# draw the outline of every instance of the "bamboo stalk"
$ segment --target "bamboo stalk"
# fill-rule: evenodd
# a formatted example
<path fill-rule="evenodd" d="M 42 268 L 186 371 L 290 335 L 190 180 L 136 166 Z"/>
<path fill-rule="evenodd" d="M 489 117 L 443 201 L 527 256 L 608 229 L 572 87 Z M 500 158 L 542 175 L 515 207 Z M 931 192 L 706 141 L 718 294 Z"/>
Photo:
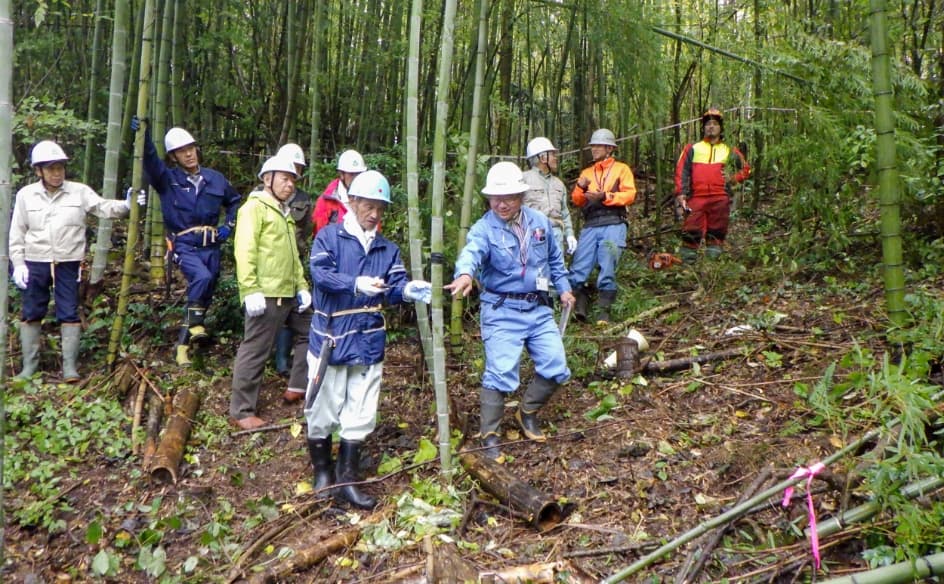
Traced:
<path fill-rule="evenodd" d="M 679 301 L 671 301 L 662 305 L 641 312 L 629 318 L 602 331 L 602 335 L 606 336 L 614 334 L 629 326 L 658 315 L 679 306 Z"/>
<path fill-rule="evenodd" d="M 135 438 L 140 428 L 145 394 L 147 386 L 146 380 L 142 378 L 140 382 L 136 396 L 133 415 L 131 432 L 132 446 L 132 455 L 137 455 L 140 450 L 140 442 Z"/>
<path fill-rule="evenodd" d="M 650 361 L 641 369 L 646 372 L 664 373 L 686 369 L 695 363 L 704 363 L 726 359 L 731 357 L 742 356 L 746 353 L 740 348 L 734 348 L 721 351 L 703 354 L 691 357 L 674 359 L 663 361 Z"/>
<path fill-rule="evenodd" d="M 161 424 L 163 418 L 164 402 L 163 396 L 156 391 L 149 392 L 148 411 L 149 416 L 146 428 L 146 435 L 144 447 L 142 455 L 142 468 L 149 468 L 153 457 L 157 449 Z"/>
<path fill-rule="evenodd" d="M 188 389 L 182 389 L 176 398 L 177 406 L 169 420 L 163 437 L 153 458 L 153 463 L 150 468 L 152 478 L 165 483 L 176 483 L 178 479 L 177 473 L 190 432 L 193 419 L 200 404 L 201 397 L 199 393 L 192 392 Z"/>
<path fill-rule="evenodd" d="M 820 584 L 893 584 L 914 582 L 919 578 L 923 579 L 931 576 L 944 574 L 944 553 L 935 554 L 864 572 L 825 581 Z"/>
<path fill-rule="evenodd" d="M 699 537 L 710 530 L 725 524 L 738 518 L 749 511 L 756 505 L 763 502 L 776 495 L 780 495 L 786 488 L 807 480 L 806 477 L 786 479 L 782 481 L 722 514 L 702 523 L 669 542 L 663 545 L 653 552 L 641 558 L 634 563 L 601 581 L 605 584 L 612 584 L 623 581 L 627 577 L 634 574 L 691 541 Z M 823 464 L 827 466 L 853 452 L 880 435 L 883 430 L 891 426 L 881 429 L 874 429 L 866 433 L 856 440 L 823 460 Z M 889 425 L 898 424 L 896 420 Z"/>

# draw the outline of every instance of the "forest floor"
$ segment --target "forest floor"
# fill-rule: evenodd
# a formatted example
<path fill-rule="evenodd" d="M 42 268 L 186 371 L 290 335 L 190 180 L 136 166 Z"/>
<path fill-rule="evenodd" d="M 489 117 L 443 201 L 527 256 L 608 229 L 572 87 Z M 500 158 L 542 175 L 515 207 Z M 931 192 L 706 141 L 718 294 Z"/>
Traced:
<path fill-rule="evenodd" d="M 428 557 L 457 557 L 476 573 L 554 562 L 556 582 L 597 581 L 622 569 L 662 544 L 731 508 L 738 500 L 786 479 L 798 467 L 818 462 L 857 437 L 837 434 L 815 421 L 801 394 L 822 379 L 825 369 L 855 348 L 881 355 L 884 351 L 884 324 L 875 320 L 880 287 L 824 283 L 822 275 L 753 281 L 734 247 L 723 260 L 657 272 L 646 269 L 640 255 L 628 250 L 623 273 L 636 274 L 621 294 L 614 323 L 656 307 L 651 317 L 632 323 L 652 345 L 639 364 L 739 348 L 741 354 L 672 372 L 639 374 L 624 380 L 602 365 L 621 333 L 571 321 L 565 340 L 574 376 L 541 412 L 550 438 L 543 444 L 521 440 L 509 401 L 504 422 L 504 468 L 566 509 L 560 523 L 542 533 L 479 488 L 461 467 L 448 481 L 442 478 L 438 459 L 411 465 L 436 439 L 435 401 L 407 309 L 392 313 L 378 427 L 365 444 L 361 470 L 370 481 L 363 488 L 382 502 L 373 513 L 358 512 L 336 502 L 316 500 L 305 486 L 312 480 L 299 406 L 281 402 L 284 381 L 269 370 L 260 399 L 260 415 L 279 427 L 265 432 L 237 433 L 228 425 L 229 371 L 239 338 L 220 338 L 197 369 L 182 374 L 169 364 L 172 328 L 134 359 L 136 380 L 145 378 L 166 397 L 186 386 L 203 394 L 176 485 L 152 480 L 138 455 L 109 456 L 78 444 L 56 484 L 56 529 L 27 525 L 14 514 L 35 499 L 28 479 L 7 487 L 4 504 L 8 519 L 3 580 L 23 582 L 111 581 L 115 582 L 238 581 L 302 556 L 298 551 L 354 528 L 359 537 L 317 563 L 273 580 L 292 582 L 421 582 Z M 706 538 L 698 539 L 626 579 L 633 582 L 800 582 L 814 579 L 809 543 L 801 534 L 807 522 L 805 488 L 800 487 L 786 510 L 776 495 L 730 527 L 697 578 L 677 578 L 698 556 Z M 461 349 L 449 353 L 448 368 L 452 428 L 471 436 L 477 427 L 481 343 L 474 315 L 468 315 Z M 54 395 L 76 400 L 118 399 L 125 416 L 119 428 L 128 438 L 139 383 L 117 393 L 101 362 L 90 360 L 82 366 L 88 378 L 78 387 L 47 385 L 29 394 L 27 403 L 49 402 Z M 840 461 L 813 482 L 815 506 L 821 518 L 862 499 L 848 490 L 846 474 L 855 461 Z M 822 577 L 863 569 L 861 532 L 824 538 Z M 423 544 L 423 534 L 431 534 L 438 550 L 431 553 Z M 522 371 L 525 384 L 531 375 L 527 359 Z M 41 446 L 26 445 L 42 458 Z M 850 373 L 839 367 L 836 379 Z"/>

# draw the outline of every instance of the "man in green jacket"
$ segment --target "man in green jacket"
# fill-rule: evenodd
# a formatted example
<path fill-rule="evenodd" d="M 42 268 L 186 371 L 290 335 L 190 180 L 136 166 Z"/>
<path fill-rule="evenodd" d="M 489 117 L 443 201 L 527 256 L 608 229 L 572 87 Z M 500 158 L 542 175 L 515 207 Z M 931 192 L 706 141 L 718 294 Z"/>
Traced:
<path fill-rule="evenodd" d="M 311 296 L 299 257 L 295 233 L 295 225 L 289 204 L 295 189 L 297 172 L 292 159 L 277 156 L 266 160 L 259 174 L 264 189 L 252 192 L 238 212 L 234 240 L 234 251 L 240 299 L 245 305 L 244 338 L 238 349 L 233 371 L 230 415 L 234 424 L 243 429 L 255 429 L 267 423 L 256 415 L 258 395 L 267 359 L 278 332 L 284 326 L 290 327 L 295 335 L 296 343 L 292 370 L 287 390 L 304 394 L 307 380 L 307 347 L 311 316 L 307 310 L 311 304 Z"/>

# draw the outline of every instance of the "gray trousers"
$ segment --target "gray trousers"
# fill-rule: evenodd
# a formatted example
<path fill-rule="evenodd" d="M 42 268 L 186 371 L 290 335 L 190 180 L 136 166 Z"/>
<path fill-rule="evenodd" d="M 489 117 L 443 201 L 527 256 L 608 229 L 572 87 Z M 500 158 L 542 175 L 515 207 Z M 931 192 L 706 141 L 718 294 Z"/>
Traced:
<path fill-rule="evenodd" d="M 254 317 L 246 316 L 244 322 L 244 337 L 238 349 L 234 365 L 230 409 L 230 415 L 237 420 L 255 415 L 259 391 L 264 374 L 264 370 L 279 330 L 285 325 L 294 333 L 294 356 L 288 388 L 303 393 L 307 385 L 308 369 L 307 362 L 308 338 L 311 321 L 311 313 L 310 309 L 300 314 L 296 311 L 297 303 L 296 298 L 276 298 L 266 297 L 266 311 L 262 315 Z"/>

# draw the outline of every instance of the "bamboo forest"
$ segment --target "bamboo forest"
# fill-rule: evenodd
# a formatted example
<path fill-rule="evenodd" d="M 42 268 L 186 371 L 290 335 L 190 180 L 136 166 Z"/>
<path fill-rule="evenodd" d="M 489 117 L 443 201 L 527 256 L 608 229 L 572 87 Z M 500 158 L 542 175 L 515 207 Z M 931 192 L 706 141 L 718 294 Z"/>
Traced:
<path fill-rule="evenodd" d="M 944 578 L 944 1 L 924 0 L 0 0 L 0 235 L 9 278 L 0 288 L 0 580 L 8 582 L 669 583 L 904 583 Z"/>

